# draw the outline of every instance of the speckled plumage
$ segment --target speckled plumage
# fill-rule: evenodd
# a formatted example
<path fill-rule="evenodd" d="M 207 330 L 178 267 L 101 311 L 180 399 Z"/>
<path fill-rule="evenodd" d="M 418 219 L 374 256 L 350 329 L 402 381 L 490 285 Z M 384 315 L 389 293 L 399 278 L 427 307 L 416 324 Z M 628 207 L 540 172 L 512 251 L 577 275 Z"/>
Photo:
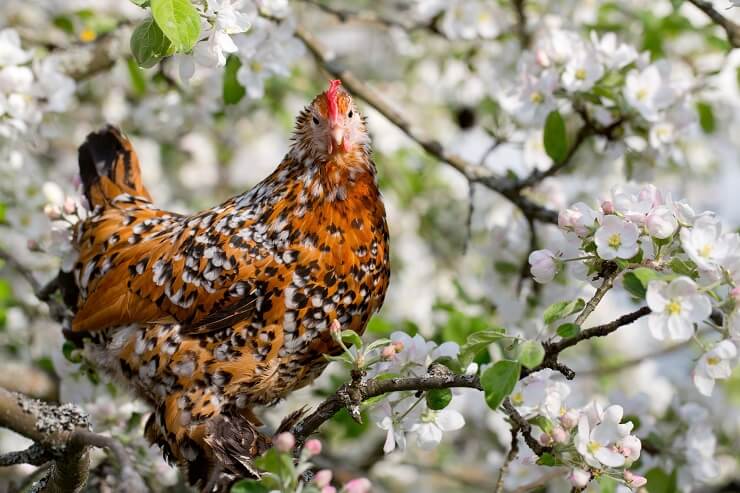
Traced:
<path fill-rule="evenodd" d="M 80 149 L 81 176 L 94 213 L 79 225 L 74 238 L 81 254 L 74 272 L 77 295 L 71 333 L 88 335 L 87 354 L 96 365 L 128 384 L 152 405 L 155 411 L 147 425 L 147 436 L 189 472 L 190 480 L 202 484 L 215 463 L 234 475 L 249 474 L 252 456 L 270 445 L 254 428 L 259 425 L 250 408 L 272 403 L 315 379 L 327 365 L 324 355 L 340 351 L 328 333 L 334 319 L 344 328 L 362 333 L 372 313 L 381 308 L 389 279 L 388 231 L 364 122 L 346 92 L 339 88 L 334 103 L 343 120 L 338 124 L 327 101 L 328 93 L 321 93 L 298 117 L 293 146 L 275 171 L 251 190 L 209 210 L 186 216 L 156 209 L 140 180 L 137 160 L 128 140 L 112 127 L 90 136 Z"/>

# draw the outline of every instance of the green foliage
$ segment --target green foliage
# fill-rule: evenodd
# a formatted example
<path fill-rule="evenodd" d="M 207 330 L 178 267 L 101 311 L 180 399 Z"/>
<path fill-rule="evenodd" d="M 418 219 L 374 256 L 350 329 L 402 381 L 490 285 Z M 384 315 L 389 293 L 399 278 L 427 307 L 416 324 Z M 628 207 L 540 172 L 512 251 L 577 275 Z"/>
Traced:
<path fill-rule="evenodd" d="M 713 109 L 711 105 L 707 102 L 703 101 L 696 101 L 696 108 L 699 118 L 699 122 L 702 129 L 705 133 L 709 134 L 713 133 L 716 129 L 716 122 Z"/>
<path fill-rule="evenodd" d="M 241 85 L 237 79 L 237 72 L 241 66 L 241 62 L 238 57 L 231 55 L 227 60 L 224 71 L 223 90 L 223 96 L 224 104 L 231 105 L 239 103 L 246 93 L 245 88 Z"/>
<path fill-rule="evenodd" d="M 127 66 L 132 89 L 136 96 L 141 97 L 146 94 L 147 83 L 142 70 L 137 62 L 134 58 L 126 58 Z"/>
<path fill-rule="evenodd" d="M 151 9 L 154 20 L 164 34 L 172 43 L 176 52 L 186 52 L 190 50 L 198 40 L 200 35 L 200 17 L 196 9 L 189 0 L 151 0 Z"/>
<path fill-rule="evenodd" d="M 543 361 L 545 354 L 545 350 L 543 346 L 539 341 L 531 340 L 526 340 L 519 347 L 518 361 L 525 367 L 531 369 L 539 365 Z"/>
<path fill-rule="evenodd" d="M 157 24 L 152 18 L 148 18 L 138 25 L 131 36 L 130 45 L 131 51 L 139 65 L 146 68 L 154 66 L 162 58 L 174 53 L 174 45 L 165 35 Z"/>
<path fill-rule="evenodd" d="M 645 476 L 647 479 L 647 483 L 645 487 L 649 493 L 674 493 L 678 491 L 677 482 L 677 473 L 675 468 L 670 475 L 662 469 L 657 467 L 648 471 Z"/>
<path fill-rule="evenodd" d="M 459 359 L 460 363 L 464 367 L 471 363 L 474 359 L 476 355 L 488 347 L 492 343 L 497 341 L 506 335 L 506 330 L 500 327 L 496 327 L 491 329 L 481 331 L 470 334 L 465 342 L 460 348 Z"/>
<path fill-rule="evenodd" d="M 565 123 L 558 110 L 554 110 L 548 114 L 545 123 L 543 135 L 544 147 L 547 154 L 555 163 L 560 163 L 567 157 L 568 151 L 568 144 Z"/>
<path fill-rule="evenodd" d="M 640 299 L 644 299 L 646 294 L 648 284 L 659 277 L 658 273 L 653 270 L 648 268 L 641 267 L 629 272 L 625 273 L 623 277 L 623 287 L 634 297 Z"/>
<path fill-rule="evenodd" d="M 271 490 L 259 482 L 260 481 L 249 479 L 244 479 L 246 480 L 241 480 L 234 484 L 231 489 L 231 493 L 267 493 Z"/>
<path fill-rule="evenodd" d="M 429 409 L 435 410 L 439 410 L 443 409 L 448 406 L 452 399 L 452 391 L 448 388 L 443 389 L 436 389 L 430 390 L 426 392 L 426 402 Z"/>
<path fill-rule="evenodd" d="M 580 333 L 581 327 L 574 323 L 565 323 L 559 326 L 556 331 L 557 335 L 565 339 L 571 338 L 576 336 Z"/>
<path fill-rule="evenodd" d="M 550 324 L 556 321 L 564 318 L 584 309 L 585 303 L 583 299 L 579 298 L 572 301 L 567 301 L 557 302 L 549 306 L 544 312 L 543 316 L 545 324 Z"/>
<path fill-rule="evenodd" d="M 521 369 L 521 365 L 518 361 L 502 360 L 497 362 L 483 373 L 480 380 L 485 396 L 486 402 L 491 409 L 496 410 L 507 396 L 512 392 L 518 381 Z"/>

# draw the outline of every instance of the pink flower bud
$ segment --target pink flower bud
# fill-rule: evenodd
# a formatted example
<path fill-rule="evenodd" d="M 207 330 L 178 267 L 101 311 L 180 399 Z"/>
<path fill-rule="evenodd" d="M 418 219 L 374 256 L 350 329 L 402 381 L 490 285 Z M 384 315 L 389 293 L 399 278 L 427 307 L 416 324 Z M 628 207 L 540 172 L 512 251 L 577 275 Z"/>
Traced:
<path fill-rule="evenodd" d="M 369 493 L 372 486 L 370 481 L 366 478 L 357 478 L 352 480 L 345 484 L 344 489 L 347 493 Z"/>
<path fill-rule="evenodd" d="M 341 325 L 339 321 L 335 319 L 332 322 L 329 329 L 331 334 L 332 334 L 332 337 L 338 337 L 341 331 Z"/>
<path fill-rule="evenodd" d="M 62 218 L 62 216 L 60 208 L 56 206 L 51 204 L 46 204 L 43 209 L 44 214 L 51 220 L 57 220 Z"/>
<path fill-rule="evenodd" d="M 639 488 L 647 484 L 647 480 L 644 476 L 637 475 L 628 470 L 624 470 L 624 478 L 626 482 L 630 487 L 635 488 Z"/>
<path fill-rule="evenodd" d="M 567 443 L 569 438 L 569 434 L 561 427 L 557 426 L 558 427 L 554 427 L 551 433 L 551 436 L 554 442 L 561 444 Z"/>
<path fill-rule="evenodd" d="M 731 297 L 735 300 L 736 303 L 740 303 L 740 287 L 734 287 L 730 292 Z"/>
<path fill-rule="evenodd" d="M 579 468 L 574 468 L 569 475 L 567 479 L 573 487 L 578 488 L 583 488 L 587 486 L 591 478 L 591 474 L 589 472 Z"/>
<path fill-rule="evenodd" d="M 322 469 L 317 472 L 314 477 L 313 481 L 319 488 L 323 488 L 329 485 L 332 479 L 333 475 L 332 471 L 327 469 Z"/>
<path fill-rule="evenodd" d="M 317 439 L 311 439 L 306 442 L 305 447 L 309 454 L 313 456 L 320 454 L 322 449 L 322 443 Z"/>
<path fill-rule="evenodd" d="M 579 417 L 576 411 L 571 410 L 568 411 L 560 417 L 560 421 L 562 425 L 565 430 L 571 430 L 577 425 Z"/>
<path fill-rule="evenodd" d="M 328 486 L 324 486 L 321 490 L 321 493 L 336 493 L 337 491 L 335 487 L 330 485 L 326 485 Z"/>
<path fill-rule="evenodd" d="M 27 242 L 27 247 L 29 251 L 38 252 L 40 251 L 40 246 L 38 242 L 36 240 L 32 239 L 28 239 Z"/>
<path fill-rule="evenodd" d="M 614 204 L 609 200 L 604 200 L 601 205 L 602 211 L 606 214 L 614 214 L 615 210 L 614 208 Z"/>
<path fill-rule="evenodd" d="M 545 433 L 543 433 L 539 436 L 538 440 L 540 444 L 544 446 L 548 446 L 552 444 L 553 440 L 553 438 L 549 435 Z"/>
<path fill-rule="evenodd" d="M 63 206 L 63 210 L 65 214 L 71 215 L 76 213 L 77 206 L 75 201 L 71 196 L 70 198 L 69 196 L 65 198 Z"/>
<path fill-rule="evenodd" d="M 279 434 L 274 438 L 273 443 L 275 448 L 280 452 L 287 453 L 291 451 L 295 445 L 295 438 L 290 432 L 284 432 Z"/>
<path fill-rule="evenodd" d="M 403 342 L 400 341 L 396 341 L 392 343 L 392 344 L 395 349 L 396 353 L 399 353 L 403 351 L 404 347 L 404 346 Z"/>
<path fill-rule="evenodd" d="M 392 345 L 387 345 L 389 346 L 385 346 L 381 352 L 381 358 L 384 360 L 391 360 L 395 357 L 396 353 L 396 348 Z"/>

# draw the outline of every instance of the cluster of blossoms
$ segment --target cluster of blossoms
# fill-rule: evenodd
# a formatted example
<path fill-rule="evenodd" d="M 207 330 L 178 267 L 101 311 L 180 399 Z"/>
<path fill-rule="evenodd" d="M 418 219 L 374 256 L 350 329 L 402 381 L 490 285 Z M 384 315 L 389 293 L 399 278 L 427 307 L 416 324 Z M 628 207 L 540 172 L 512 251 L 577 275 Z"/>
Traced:
<path fill-rule="evenodd" d="M 580 409 L 567 408 L 565 402 L 571 390 L 559 375 L 548 368 L 527 376 L 518 382 L 510 397 L 512 403 L 522 416 L 537 426 L 538 440 L 542 445 L 551 446 L 555 464 L 570 467 L 569 480 L 574 487 L 584 488 L 594 476 L 608 475 L 632 488 L 637 488 L 646 484 L 646 479 L 630 471 L 629 466 L 640 458 L 641 441 L 631 433 L 633 426 L 632 422 L 621 423 L 624 412 L 621 406 L 611 405 L 605 409 L 596 401 Z"/>
<path fill-rule="evenodd" d="M 695 325 L 704 322 L 721 337 L 710 344 L 697 339 L 704 352 L 692 374 L 697 389 L 704 395 L 711 395 L 715 380 L 728 378 L 737 355 L 737 344 L 740 340 L 738 323 L 740 268 L 740 234 L 723 231 L 720 219 L 709 213 L 696 214 L 685 201 L 674 201 L 669 194 L 665 196 L 652 185 L 630 185 L 615 188 L 597 211 L 581 201 L 560 213 L 558 225 L 579 249 L 580 253 L 576 261 L 585 263 L 590 273 L 601 272 L 605 262 L 611 262 L 644 284 L 644 295 L 651 313 L 647 319 L 651 334 L 655 339 L 683 342 L 696 336 Z M 531 271 L 539 282 L 551 281 L 564 262 L 547 249 L 530 254 Z M 714 310 L 722 314 L 721 327 L 708 319 Z"/>
<path fill-rule="evenodd" d="M 14 139 L 22 136 L 35 137 L 30 132 L 36 129 L 42 121 L 45 112 L 57 113 L 66 111 L 71 105 L 76 87 L 75 81 L 60 72 L 57 59 L 52 55 L 36 60 L 32 51 L 22 49 L 20 37 L 16 31 L 8 28 L 0 31 L 0 137 Z"/>
<path fill-rule="evenodd" d="M 240 63 L 236 77 L 240 84 L 244 87 L 249 98 L 256 99 L 263 97 L 265 80 L 275 75 L 284 76 L 289 75 L 290 67 L 303 53 L 303 46 L 293 35 L 293 24 L 289 17 L 278 24 L 259 16 L 262 12 L 272 17 L 285 18 L 290 12 L 287 1 L 279 0 L 262 1 L 246 0 L 202 0 L 195 4 L 201 17 L 203 39 L 195 45 L 191 54 L 178 54 L 180 76 L 185 81 L 189 81 L 195 72 L 196 65 L 207 69 L 225 66 L 229 55 L 237 57 Z"/>
<path fill-rule="evenodd" d="M 386 454 L 398 448 L 402 450 L 406 447 L 406 433 L 415 434 L 418 446 L 424 449 L 430 449 L 438 446 L 445 432 L 454 431 L 463 427 L 465 423 L 463 416 L 458 411 L 445 407 L 438 409 L 432 409 L 424 396 L 419 397 L 412 391 L 395 393 L 384 399 L 373 408 L 372 412 L 374 419 L 380 428 L 386 431 L 387 437 L 383 448 Z M 426 340 L 418 334 L 412 337 L 402 332 L 394 332 L 390 338 L 390 343 L 381 350 L 380 361 L 369 369 L 368 376 L 373 377 L 384 375 L 422 376 L 427 374 L 428 366 L 439 358 L 456 358 L 459 352 L 459 347 L 456 343 L 446 342 L 440 345 Z M 473 365 L 467 371 L 474 374 L 477 370 L 477 366 Z"/>
<path fill-rule="evenodd" d="M 585 39 L 575 32 L 561 29 L 550 29 L 537 38 L 532 57 L 522 59 L 519 66 L 520 78 L 512 88 L 498 97 L 503 108 L 522 125 L 540 127 L 549 113 L 555 110 L 568 111 L 573 107 L 595 127 L 603 129 L 619 123 L 625 130 L 624 146 L 619 144 L 621 152 L 630 150 L 653 155 L 657 158 L 680 158 L 675 144 L 681 135 L 695 119 L 687 101 L 691 86 L 688 78 L 677 75 L 675 69 L 666 60 L 650 63 L 648 53 L 639 54 L 635 48 L 619 41 L 614 33 L 607 33 L 600 37 L 592 31 L 590 39 Z"/>

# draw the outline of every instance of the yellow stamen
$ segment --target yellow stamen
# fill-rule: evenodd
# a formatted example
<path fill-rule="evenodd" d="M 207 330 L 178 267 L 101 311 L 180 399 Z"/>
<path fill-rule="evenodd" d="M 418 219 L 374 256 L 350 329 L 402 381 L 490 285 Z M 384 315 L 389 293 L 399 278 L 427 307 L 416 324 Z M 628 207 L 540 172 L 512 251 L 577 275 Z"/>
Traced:
<path fill-rule="evenodd" d="M 540 104 L 544 101 L 544 96 L 541 92 L 537 91 L 535 91 L 530 96 L 531 103 Z"/>
<path fill-rule="evenodd" d="M 715 356 L 712 356 L 707 358 L 707 363 L 712 366 L 719 364 L 721 361 L 721 359 Z"/>
<path fill-rule="evenodd" d="M 83 42 L 90 42 L 94 41 L 97 37 L 97 35 L 95 31 L 89 28 L 86 28 L 81 31 L 79 35 L 79 39 Z"/>
<path fill-rule="evenodd" d="M 575 73 L 575 78 L 582 81 L 586 79 L 587 74 L 585 70 L 581 68 L 579 69 L 577 69 Z"/>
<path fill-rule="evenodd" d="M 681 310 L 681 303 L 676 300 L 671 300 L 666 307 L 667 312 L 671 315 L 676 315 L 680 314 Z"/>
<path fill-rule="evenodd" d="M 700 249 L 699 253 L 701 257 L 707 258 L 711 255 L 713 248 L 714 247 L 710 244 L 706 244 Z"/>
<path fill-rule="evenodd" d="M 613 248 L 615 248 L 615 249 L 620 247 L 622 242 L 621 240 L 621 236 L 619 234 L 615 233 L 610 236 L 608 240 L 608 245 Z"/>

